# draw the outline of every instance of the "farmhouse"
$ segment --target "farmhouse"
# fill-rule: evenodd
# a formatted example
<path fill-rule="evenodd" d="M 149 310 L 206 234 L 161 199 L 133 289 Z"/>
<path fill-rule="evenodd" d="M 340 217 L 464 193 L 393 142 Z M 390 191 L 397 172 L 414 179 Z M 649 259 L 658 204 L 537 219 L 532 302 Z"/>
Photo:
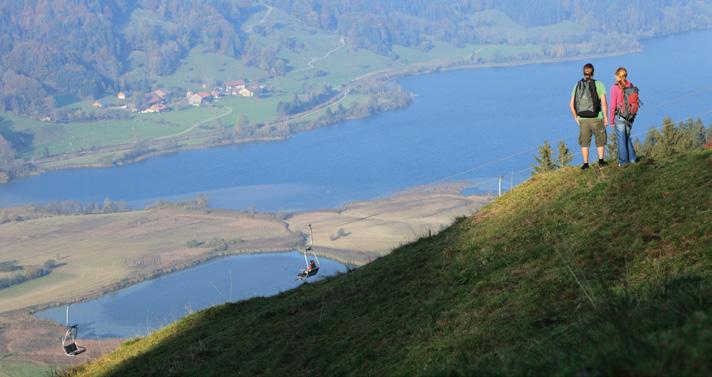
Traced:
<path fill-rule="evenodd" d="M 168 108 L 165 104 L 161 103 L 157 103 L 150 106 L 146 109 L 140 112 L 143 113 L 159 113 L 168 110 Z"/>
<path fill-rule="evenodd" d="M 211 93 L 203 91 L 197 93 L 193 93 L 189 91 L 187 97 L 188 103 L 195 106 L 199 106 L 211 101 L 212 101 L 213 97 Z"/>
<path fill-rule="evenodd" d="M 165 99 L 168 94 L 167 92 L 161 89 L 157 89 L 152 92 L 152 94 L 155 96 L 163 100 L 164 99 Z"/>
<path fill-rule="evenodd" d="M 103 108 L 111 105 L 108 101 L 104 99 L 99 99 L 101 100 L 96 100 L 96 101 L 92 103 L 92 106 L 96 108 Z"/>
<path fill-rule="evenodd" d="M 156 104 L 163 103 L 163 99 L 157 95 L 153 93 L 146 93 L 144 96 L 147 105 L 151 106 Z"/>
<path fill-rule="evenodd" d="M 223 83 L 225 93 L 231 95 L 238 95 L 240 90 L 244 88 L 246 84 L 245 81 L 241 80 L 233 80 L 231 81 L 227 81 Z"/>
<path fill-rule="evenodd" d="M 254 95 L 254 90 L 251 88 L 242 87 L 238 92 L 239 95 L 245 97 L 253 97 Z"/>

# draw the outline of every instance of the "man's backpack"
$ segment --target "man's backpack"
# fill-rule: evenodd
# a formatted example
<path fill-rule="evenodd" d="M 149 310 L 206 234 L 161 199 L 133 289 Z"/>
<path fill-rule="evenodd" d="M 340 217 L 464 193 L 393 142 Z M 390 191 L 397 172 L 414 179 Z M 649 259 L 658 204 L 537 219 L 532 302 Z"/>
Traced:
<path fill-rule="evenodd" d="M 577 115 L 582 118 L 597 118 L 601 110 L 601 101 L 596 89 L 596 81 L 592 79 L 582 79 L 577 84 L 574 97 L 574 107 Z"/>
<path fill-rule="evenodd" d="M 640 106 L 639 93 L 639 89 L 635 86 L 631 84 L 630 86 L 623 89 L 623 103 L 616 110 L 618 115 L 624 119 L 628 122 L 633 122 L 637 114 L 638 110 Z"/>

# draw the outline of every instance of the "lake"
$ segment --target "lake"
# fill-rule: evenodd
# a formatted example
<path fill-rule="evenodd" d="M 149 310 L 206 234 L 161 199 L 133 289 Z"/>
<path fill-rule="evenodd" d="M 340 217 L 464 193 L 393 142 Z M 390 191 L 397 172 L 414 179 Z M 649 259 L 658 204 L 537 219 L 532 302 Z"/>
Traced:
<path fill-rule="evenodd" d="M 184 199 L 205 192 L 213 207 L 240 209 L 252 207 L 266 211 L 290 211 L 338 207 L 349 201 L 379 197 L 410 187 L 448 180 L 472 180 L 474 190 L 491 192 L 496 189 L 498 176 L 505 176 L 505 188 L 526 178 L 537 145 L 548 139 L 552 144 L 564 139 L 577 154 L 577 127 L 570 117 L 568 102 L 572 87 L 579 78 L 583 61 L 441 72 L 402 79 L 399 83 L 417 95 L 411 107 L 362 120 L 352 121 L 296 135 L 287 141 L 231 146 L 173 154 L 122 167 L 57 171 L 0 185 L 0 207 L 72 199 L 81 201 L 124 200 L 136 208 L 161 199 Z M 610 87 L 615 68 L 622 65 L 628 67 L 630 80 L 640 87 L 644 104 L 633 131 L 642 138 L 649 127 L 660 125 L 666 114 L 677 120 L 698 116 L 710 122 L 712 112 L 712 70 L 708 69 L 712 56 L 712 35 L 711 31 L 684 34 L 646 41 L 643 52 L 590 60 L 596 65 L 596 77 Z"/>
<path fill-rule="evenodd" d="M 296 273 L 305 266 L 303 254 L 296 252 L 282 253 L 248 254 L 221 258 L 191 268 L 152 279 L 87 302 L 71 305 L 70 310 L 70 322 L 79 324 L 80 338 L 98 338 L 143 336 L 156 329 L 163 327 L 192 312 L 225 302 L 242 300 L 258 296 L 270 296 L 298 286 L 303 283 L 295 280 Z M 346 271 L 346 266 L 327 258 L 319 258 L 321 267 L 317 277 L 309 278 L 309 282 Z M 35 313 L 37 317 L 65 324 L 65 306 Z"/>

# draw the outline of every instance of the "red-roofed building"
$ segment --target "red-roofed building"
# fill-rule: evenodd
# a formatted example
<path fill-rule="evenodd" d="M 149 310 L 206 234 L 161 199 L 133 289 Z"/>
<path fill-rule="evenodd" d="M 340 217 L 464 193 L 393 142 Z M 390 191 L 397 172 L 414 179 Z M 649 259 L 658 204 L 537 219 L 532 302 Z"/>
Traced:
<path fill-rule="evenodd" d="M 244 87 L 245 85 L 245 81 L 243 80 L 233 80 L 231 81 L 226 81 L 224 84 L 225 88 L 227 89 L 231 89 L 235 88 Z"/>
<path fill-rule="evenodd" d="M 213 97 L 211 93 L 204 91 L 200 91 L 202 92 L 195 93 L 189 96 L 188 98 L 188 102 L 193 105 L 195 106 L 199 106 L 207 102 L 208 102 L 212 101 L 214 97 Z"/>
<path fill-rule="evenodd" d="M 244 88 L 245 88 L 246 84 L 245 81 L 241 80 L 231 80 L 233 81 L 228 81 L 224 82 L 224 90 L 226 94 L 233 95 L 238 95 L 240 90 Z"/>
<path fill-rule="evenodd" d="M 161 103 L 159 103 L 150 106 L 146 109 L 140 112 L 143 113 L 159 113 L 168 110 L 168 108 L 165 104 Z"/>
<path fill-rule="evenodd" d="M 156 96 L 162 99 L 165 99 L 168 93 L 165 91 L 161 89 L 157 89 L 152 92 L 152 93 Z"/>

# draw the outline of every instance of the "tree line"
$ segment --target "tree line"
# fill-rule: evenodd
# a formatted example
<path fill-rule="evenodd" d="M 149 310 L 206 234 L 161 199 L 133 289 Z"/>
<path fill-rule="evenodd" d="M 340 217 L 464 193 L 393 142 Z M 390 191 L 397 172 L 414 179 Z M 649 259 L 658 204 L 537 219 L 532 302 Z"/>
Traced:
<path fill-rule="evenodd" d="M 699 2 L 671 2 L 667 0 L 640 0 L 633 2 L 606 0 L 593 1 L 579 0 L 564 1 L 558 0 L 453 0 L 397 1 L 323 0 L 273 0 L 272 3 L 312 26 L 345 35 L 359 47 L 385 54 L 393 54 L 393 45 L 400 45 L 428 50 L 434 41 L 446 42 L 461 46 L 469 43 L 546 44 L 564 46 L 604 39 L 606 43 L 594 46 L 594 50 L 607 49 L 622 49 L 637 44 L 638 37 L 707 28 L 712 21 L 712 9 Z M 582 30 L 561 28 L 533 31 L 528 28 L 555 24 L 561 22 L 571 22 L 582 26 Z"/>
<path fill-rule="evenodd" d="M 634 147 L 637 152 L 639 159 L 659 160 L 678 154 L 682 154 L 705 147 L 712 148 L 712 124 L 707 128 L 701 119 L 681 121 L 676 125 L 671 118 L 665 117 L 662 123 L 662 127 L 649 129 L 643 143 L 637 138 L 634 143 Z M 538 149 L 538 155 L 534 157 L 535 163 L 531 164 L 535 174 L 551 171 L 563 167 L 568 166 L 573 159 L 573 155 L 563 140 L 558 143 L 558 153 L 555 157 L 553 148 L 547 140 Z M 608 138 L 606 158 L 612 162 L 617 161 L 617 142 L 615 133 L 611 133 Z"/>
<path fill-rule="evenodd" d="M 17 263 L 17 261 L 10 261 L 0 262 L 0 273 L 5 273 L 6 277 L 0 277 L 0 289 L 8 288 L 15 285 L 20 284 L 29 280 L 35 279 L 49 274 L 53 268 L 59 266 L 56 260 L 49 259 L 41 266 L 22 266 Z"/>
<path fill-rule="evenodd" d="M 48 2 L 37 0 L 0 2 L 0 110 L 35 115 L 44 114 L 66 101 L 79 98 L 97 98 L 121 90 L 144 91 L 150 88 L 152 77 L 172 73 L 191 49 L 199 45 L 209 52 L 214 52 L 240 58 L 244 47 L 244 38 L 239 27 L 254 11 L 251 2 L 228 0 L 212 0 L 208 2 L 173 0 L 131 0 L 55 0 Z"/>

